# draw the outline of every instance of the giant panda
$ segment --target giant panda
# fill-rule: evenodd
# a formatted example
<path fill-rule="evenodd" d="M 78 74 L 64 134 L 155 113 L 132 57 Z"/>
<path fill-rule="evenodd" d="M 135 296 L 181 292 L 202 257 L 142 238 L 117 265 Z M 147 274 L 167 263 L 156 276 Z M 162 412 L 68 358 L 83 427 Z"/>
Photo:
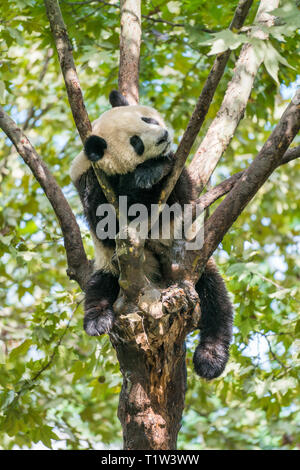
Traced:
<path fill-rule="evenodd" d="M 113 261 L 115 250 L 115 239 L 100 240 L 96 233 L 96 227 L 102 216 L 96 216 L 98 206 L 107 202 L 95 175 L 91 162 L 97 162 L 106 175 L 117 196 L 128 196 L 128 205 L 141 202 L 147 206 L 157 203 L 163 186 L 174 164 L 174 155 L 171 150 L 171 135 L 159 113 L 151 107 L 129 104 L 124 96 L 114 89 L 109 97 L 112 108 L 104 113 L 93 123 L 92 132 L 84 144 L 84 149 L 72 162 L 70 176 L 79 194 L 94 244 L 95 257 L 94 270 L 85 290 L 84 317 L 84 329 L 88 335 L 95 336 L 110 332 L 114 322 L 113 305 L 119 294 L 118 269 Z M 193 357 L 194 368 L 198 375 L 208 380 L 216 378 L 224 371 L 229 355 L 229 347 L 232 335 L 232 327 L 233 309 L 223 280 L 211 258 L 208 262 L 204 272 L 195 287 L 200 299 L 201 319 L 198 326 L 200 330 L 200 340 Z M 167 202 L 171 206 L 175 201 L 181 205 L 191 202 L 196 196 L 194 184 L 185 168 Z M 145 273 L 150 279 L 157 280 L 160 275 L 160 267 L 155 255 L 146 251 Z"/>

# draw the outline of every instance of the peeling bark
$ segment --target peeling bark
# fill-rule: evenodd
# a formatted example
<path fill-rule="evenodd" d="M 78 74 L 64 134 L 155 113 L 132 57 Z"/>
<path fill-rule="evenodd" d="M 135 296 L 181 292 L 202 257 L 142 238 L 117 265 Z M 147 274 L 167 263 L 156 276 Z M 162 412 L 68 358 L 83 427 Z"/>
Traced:
<path fill-rule="evenodd" d="M 176 342 L 172 343 L 172 350 L 165 350 L 163 346 L 160 350 L 152 350 L 144 353 L 136 349 L 136 340 L 130 342 L 127 337 L 125 343 L 114 344 L 124 379 L 120 396 L 118 415 L 123 429 L 124 450 L 161 450 L 176 449 L 177 436 L 180 428 L 184 404 L 186 385 L 185 344 L 176 334 Z M 166 338 L 165 344 L 168 345 L 174 338 Z M 165 359 L 169 356 L 169 360 Z"/>

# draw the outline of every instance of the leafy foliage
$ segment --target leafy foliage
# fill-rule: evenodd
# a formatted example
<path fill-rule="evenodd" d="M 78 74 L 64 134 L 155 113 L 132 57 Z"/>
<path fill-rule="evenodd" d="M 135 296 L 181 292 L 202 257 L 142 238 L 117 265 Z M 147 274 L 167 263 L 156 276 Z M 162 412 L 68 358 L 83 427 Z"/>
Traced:
<path fill-rule="evenodd" d="M 41 189 L 8 140 L 2 137 L 0 151 L 0 176 L 1 180 L 0 229 L 1 330 L 0 343 L 0 448 L 40 447 L 77 449 L 121 445 L 121 430 L 116 416 L 121 380 L 116 358 L 107 338 L 88 338 L 82 331 L 82 295 L 76 285 L 67 279 L 65 255 L 61 233 L 53 212 Z M 192 352 L 188 354 L 189 379 L 185 414 L 179 441 L 180 449 L 258 449 L 296 448 L 299 441 L 299 312 L 300 294 L 299 233 L 300 223 L 297 199 L 300 187 L 299 162 L 295 161 L 277 170 L 263 187 L 224 239 L 217 256 L 236 307 L 235 333 L 230 362 L 223 376 L 211 383 L 200 381 L 192 371 Z M 141 64 L 141 101 L 158 108 L 174 128 L 176 143 L 182 134 L 215 55 L 229 47 L 233 52 L 196 145 L 200 140 L 219 107 L 241 46 L 247 39 L 253 41 L 259 54 L 264 54 L 264 67 L 260 68 L 245 116 L 213 179 L 213 184 L 246 167 L 261 147 L 275 124 L 297 80 L 299 10 L 293 1 L 282 1 L 275 13 L 279 18 L 268 40 L 262 41 L 227 29 L 237 2 L 196 0 L 171 1 L 154 0 L 143 2 L 143 38 Z M 91 240 L 81 217 L 80 205 L 68 175 L 70 163 L 80 148 L 55 53 L 51 54 L 52 42 L 43 4 L 35 0 L 10 0 L 1 4 L 1 60 L 0 98 L 7 112 L 22 126 L 60 184 L 80 221 L 87 251 L 92 256 Z M 73 44 L 76 63 L 90 117 L 94 119 L 108 107 L 107 96 L 117 85 L 119 29 L 119 8 L 118 3 L 61 1 L 62 10 Z M 252 25 L 258 3 L 255 1 L 245 27 Z M 193 334 L 188 340 L 193 349 Z"/>

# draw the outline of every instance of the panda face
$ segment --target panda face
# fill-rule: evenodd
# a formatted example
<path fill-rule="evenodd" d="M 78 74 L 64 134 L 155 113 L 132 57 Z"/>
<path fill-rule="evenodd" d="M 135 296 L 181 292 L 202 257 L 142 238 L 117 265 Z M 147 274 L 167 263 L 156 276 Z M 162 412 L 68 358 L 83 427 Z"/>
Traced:
<path fill-rule="evenodd" d="M 74 160 L 71 167 L 70 175 L 74 183 L 91 167 L 92 162 L 97 162 L 104 172 L 108 175 L 122 175 L 133 172 L 140 164 L 160 156 L 166 156 L 170 155 L 172 139 L 161 116 L 155 109 L 145 106 L 130 106 L 127 100 L 120 92 L 113 90 L 108 97 L 113 108 L 101 115 L 92 125 L 92 135 L 85 141 L 84 150 Z"/>
<path fill-rule="evenodd" d="M 125 106 L 113 108 L 106 112 L 98 119 L 93 124 L 93 134 L 87 141 L 85 145 L 85 153 L 87 158 L 93 161 L 97 161 L 102 170 L 108 175 L 125 174 L 134 170 L 140 164 L 148 160 L 159 156 L 166 155 L 170 152 L 171 140 L 170 135 L 163 120 L 157 111 L 149 107 L 143 106 Z"/>

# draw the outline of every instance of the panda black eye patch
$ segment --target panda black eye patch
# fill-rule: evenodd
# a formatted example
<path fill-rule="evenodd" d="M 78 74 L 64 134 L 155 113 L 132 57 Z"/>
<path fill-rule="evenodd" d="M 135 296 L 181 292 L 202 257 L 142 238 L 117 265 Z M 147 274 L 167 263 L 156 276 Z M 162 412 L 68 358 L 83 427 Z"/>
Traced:
<path fill-rule="evenodd" d="M 136 153 L 140 156 L 144 153 L 144 146 L 143 142 L 139 136 L 135 135 L 130 138 L 130 143 L 134 149 Z"/>
<path fill-rule="evenodd" d="M 142 117 L 141 119 L 145 122 L 149 124 L 159 125 L 159 122 L 152 118 Z"/>

